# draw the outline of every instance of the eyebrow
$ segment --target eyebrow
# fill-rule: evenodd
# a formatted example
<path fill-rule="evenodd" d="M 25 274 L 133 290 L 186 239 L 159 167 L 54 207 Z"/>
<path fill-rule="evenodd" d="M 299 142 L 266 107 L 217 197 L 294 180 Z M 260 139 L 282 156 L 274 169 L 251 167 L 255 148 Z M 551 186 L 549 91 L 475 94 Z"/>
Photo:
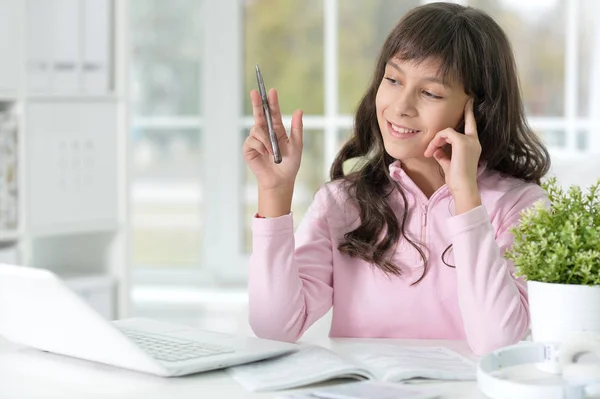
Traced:
<path fill-rule="evenodd" d="M 445 87 L 450 88 L 451 86 L 446 82 L 442 79 L 436 76 L 431 76 L 421 79 L 421 80 L 440 84 L 444 86 Z M 402 73 L 404 73 L 404 72 L 400 66 L 394 62 L 390 60 L 387 64 L 391 66 L 397 70 Z"/>

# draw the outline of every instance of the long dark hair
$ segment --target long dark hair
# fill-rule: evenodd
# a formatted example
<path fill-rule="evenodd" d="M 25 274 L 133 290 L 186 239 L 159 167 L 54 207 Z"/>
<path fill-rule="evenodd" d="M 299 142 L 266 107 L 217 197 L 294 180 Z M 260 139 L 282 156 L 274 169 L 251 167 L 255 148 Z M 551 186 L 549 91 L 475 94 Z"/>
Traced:
<path fill-rule="evenodd" d="M 354 230 L 347 233 L 338 248 L 342 253 L 365 260 L 389 274 L 400 275 L 400 270 L 391 260 L 392 251 L 402 237 L 418 250 L 425 266 L 428 262 L 423 250 L 406 236 L 404 229 L 407 213 L 407 201 L 404 192 L 390 177 L 389 165 L 396 160 L 386 153 L 377 119 L 375 101 L 387 62 L 394 57 L 418 63 L 430 58 L 441 60 L 441 75 L 463 83 L 466 94 L 475 98 L 474 109 L 482 150 L 481 159 L 486 161 L 487 167 L 507 175 L 538 184 L 550 167 L 549 152 L 527 124 L 519 86 L 516 65 L 510 43 L 500 26 L 484 12 L 473 8 L 449 3 L 432 3 L 413 9 L 403 17 L 386 39 L 378 59 L 371 84 L 359 104 L 355 117 L 353 135 L 339 152 L 331 168 L 331 180 L 344 179 L 347 193 L 358 205 L 361 224 Z M 404 203 L 403 214 L 398 219 L 386 198 L 397 189 Z M 364 158 L 363 166 L 347 174 L 343 171 L 344 161 L 359 157 Z"/>

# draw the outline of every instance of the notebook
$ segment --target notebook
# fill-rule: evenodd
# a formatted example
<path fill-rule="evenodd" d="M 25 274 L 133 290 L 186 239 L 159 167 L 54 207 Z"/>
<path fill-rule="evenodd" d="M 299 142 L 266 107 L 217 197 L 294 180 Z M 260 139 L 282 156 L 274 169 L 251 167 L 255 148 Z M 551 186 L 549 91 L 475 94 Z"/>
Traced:
<path fill-rule="evenodd" d="M 345 345 L 343 351 L 334 351 L 318 346 L 304 346 L 294 353 L 250 364 L 228 368 L 228 372 L 248 391 L 270 391 L 294 388 L 338 378 L 360 379 L 388 382 L 397 382 L 417 378 L 448 380 L 476 380 L 476 363 L 447 348 L 439 347 L 411 347 L 388 343 L 358 343 Z"/>
<path fill-rule="evenodd" d="M 407 386 L 403 384 L 381 382 L 375 381 L 362 381 L 336 385 L 330 387 L 320 388 L 304 392 L 295 392 L 277 397 L 277 399 L 375 399 L 434 399 L 439 397 L 438 393 L 424 392 L 417 388 Z"/>

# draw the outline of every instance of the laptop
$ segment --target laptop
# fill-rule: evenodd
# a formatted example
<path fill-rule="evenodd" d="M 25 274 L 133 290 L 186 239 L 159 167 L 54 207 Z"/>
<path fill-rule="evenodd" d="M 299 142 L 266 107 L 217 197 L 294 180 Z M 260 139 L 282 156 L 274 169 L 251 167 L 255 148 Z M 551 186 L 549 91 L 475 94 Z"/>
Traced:
<path fill-rule="evenodd" d="M 237 336 L 202 330 L 187 326 L 161 322 L 152 319 L 138 318 L 109 321 L 100 315 L 75 293 L 68 288 L 53 272 L 40 268 L 0 264 L 0 334 L 10 341 L 45 351 L 166 377 L 180 376 L 257 361 L 296 351 L 299 345 L 250 337 Z"/>

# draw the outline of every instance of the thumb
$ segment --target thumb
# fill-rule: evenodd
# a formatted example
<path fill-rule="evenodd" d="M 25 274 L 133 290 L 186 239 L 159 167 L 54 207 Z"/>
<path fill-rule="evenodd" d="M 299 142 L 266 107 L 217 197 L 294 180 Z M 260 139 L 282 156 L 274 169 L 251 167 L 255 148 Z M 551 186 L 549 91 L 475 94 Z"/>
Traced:
<path fill-rule="evenodd" d="M 303 115 L 303 111 L 297 109 L 292 116 L 291 127 L 290 140 L 301 148 L 303 143 L 303 123 L 302 119 Z"/>

